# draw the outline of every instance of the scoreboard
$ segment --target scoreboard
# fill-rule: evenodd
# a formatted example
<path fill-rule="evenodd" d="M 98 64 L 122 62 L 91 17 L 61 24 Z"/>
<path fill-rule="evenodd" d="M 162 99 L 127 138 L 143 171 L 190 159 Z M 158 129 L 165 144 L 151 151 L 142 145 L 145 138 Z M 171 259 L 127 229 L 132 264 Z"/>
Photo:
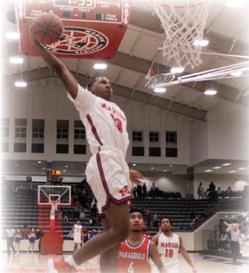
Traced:
<path fill-rule="evenodd" d="M 38 55 L 30 43 L 29 30 L 30 25 L 33 19 L 44 11 L 50 12 L 56 14 L 62 21 L 64 29 L 60 40 L 52 45 L 44 45 L 48 50 L 61 57 L 80 58 L 103 59 L 113 58 L 121 42 L 127 28 L 130 15 L 130 0 L 19 0 L 16 4 L 16 13 L 20 35 L 20 43 L 21 53 L 32 56 Z"/>

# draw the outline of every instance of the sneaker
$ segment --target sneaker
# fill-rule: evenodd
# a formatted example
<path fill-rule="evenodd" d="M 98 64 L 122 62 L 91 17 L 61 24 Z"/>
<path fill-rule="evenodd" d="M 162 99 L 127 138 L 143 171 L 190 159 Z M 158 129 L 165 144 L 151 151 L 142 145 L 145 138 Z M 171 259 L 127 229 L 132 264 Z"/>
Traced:
<path fill-rule="evenodd" d="M 47 273 L 74 273 L 77 271 L 74 268 L 67 263 L 61 258 L 59 259 L 49 259 L 47 265 Z"/>

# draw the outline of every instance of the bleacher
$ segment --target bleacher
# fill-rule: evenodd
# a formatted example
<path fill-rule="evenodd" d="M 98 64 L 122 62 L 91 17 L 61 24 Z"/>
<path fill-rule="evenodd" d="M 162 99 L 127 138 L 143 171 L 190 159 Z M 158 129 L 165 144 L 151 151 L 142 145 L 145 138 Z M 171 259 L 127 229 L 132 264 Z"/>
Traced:
<path fill-rule="evenodd" d="M 159 218 L 167 215 L 173 219 L 173 231 L 191 231 L 191 222 L 193 219 L 193 215 L 201 215 L 206 212 L 211 203 L 212 205 L 212 213 L 223 210 L 244 210 L 245 204 L 242 199 L 224 199 L 216 201 L 188 199 L 168 199 L 166 200 L 162 198 L 157 199 L 146 198 L 142 200 L 136 199 L 132 200 L 131 204 L 138 207 L 142 210 L 149 209 L 152 216 L 155 212 Z M 3 195 L 2 208 L 2 229 L 6 229 L 9 224 L 12 224 L 14 228 L 21 228 L 26 224 L 29 228 L 38 227 L 46 232 L 49 228 L 49 220 L 39 221 L 38 220 L 37 191 L 35 187 L 31 187 L 27 184 L 19 188 L 9 196 L 5 194 Z M 68 238 L 68 234 L 77 219 L 73 217 L 73 207 L 65 208 L 70 215 L 68 223 L 59 224 L 60 230 L 63 234 L 64 238 Z M 86 212 L 86 218 L 82 220 L 82 224 L 90 231 L 101 227 L 99 222 L 92 223 L 89 219 L 90 215 Z M 157 232 L 158 228 L 151 225 L 149 229 L 150 233 L 154 233 Z"/>

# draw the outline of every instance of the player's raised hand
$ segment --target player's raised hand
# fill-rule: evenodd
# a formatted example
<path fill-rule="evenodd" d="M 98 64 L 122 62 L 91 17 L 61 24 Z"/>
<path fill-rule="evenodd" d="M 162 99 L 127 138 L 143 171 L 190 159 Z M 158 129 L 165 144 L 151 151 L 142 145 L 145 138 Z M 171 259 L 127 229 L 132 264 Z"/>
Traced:
<path fill-rule="evenodd" d="M 132 183 L 136 184 L 141 186 L 141 185 L 145 184 L 145 177 L 139 172 L 135 170 L 130 169 L 130 179 Z"/>

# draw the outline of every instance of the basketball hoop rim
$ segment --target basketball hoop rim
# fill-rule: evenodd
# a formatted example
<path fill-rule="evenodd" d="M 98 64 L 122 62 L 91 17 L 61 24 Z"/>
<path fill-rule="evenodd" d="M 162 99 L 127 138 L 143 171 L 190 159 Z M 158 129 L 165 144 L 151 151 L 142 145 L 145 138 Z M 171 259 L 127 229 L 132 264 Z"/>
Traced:
<path fill-rule="evenodd" d="M 197 6 L 199 6 L 205 4 L 205 2 L 209 2 L 211 0 L 202 0 L 204 1 L 199 1 L 195 3 L 191 4 L 190 3 L 185 5 L 175 5 L 163 4 L 165 3 L 160 4 L 162 7 L 167 8 L 173 8 L 171 7 L 178 9 L 189 8 L 193 8 Z"/>

